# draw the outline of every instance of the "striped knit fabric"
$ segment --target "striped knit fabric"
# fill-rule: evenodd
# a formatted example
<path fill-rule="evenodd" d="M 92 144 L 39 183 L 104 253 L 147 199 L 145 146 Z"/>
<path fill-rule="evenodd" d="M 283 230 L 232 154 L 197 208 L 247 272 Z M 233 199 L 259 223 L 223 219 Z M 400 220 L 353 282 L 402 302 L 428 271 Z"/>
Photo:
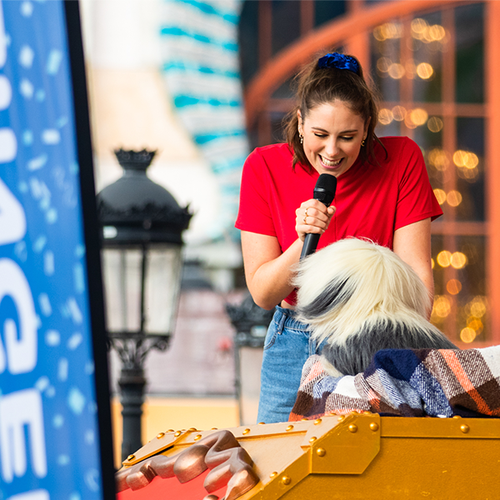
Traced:
<path fill-rule="evenodd" d="M 331 377 L 324 370 L 318 355 L 310 357 L 304 365 L 302 379 L 295 405 L 290 416 L 290 420 L 299 420 L 303 418 L 316 418 L 331 413 L 343 414 L 354 410 L 369 411 L 386 415 L 411 417 L 430 416 L 435 417 L 470 416 L 500 416 L 500 345 L 482 349 L 457 350 L 403 349 L 391 349 L 379 351 L 366 371 L 355 376 Z"/>
<path fill-rule="evenodd" d="M 242 166 L 249 151 L 248 139 L 246 134 L 242 87 L 239 67 L 238 28 L 242 0 L 164 0 L 164 15 L 161 29 L 163 70 L 164 79 L 169 93 L 172 97 L 178 116 L 211 167 L 218 181 L 221 197 L 220 214 L 213 228 L 207 228 L 208 235 L 215 239 L 228 234 L 235 235 L 239 233 L 233 228 L 237 213 Z"/>

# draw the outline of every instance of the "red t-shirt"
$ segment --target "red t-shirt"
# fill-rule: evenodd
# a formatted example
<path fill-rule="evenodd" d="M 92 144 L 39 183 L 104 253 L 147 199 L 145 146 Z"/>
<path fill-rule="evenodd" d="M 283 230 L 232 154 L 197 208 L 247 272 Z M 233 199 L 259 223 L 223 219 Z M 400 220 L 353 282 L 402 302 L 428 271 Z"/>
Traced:
<path fill-rule="evenodd" d="M 350 237 L 364 237 L 389 248 L 393 248 L 394 231 L 409 224 L 428 218 L 434 219 L 443 214 L 431 187 L 423 157 L 417 143 L 406 137 L 383 137 L 382 141 L 387 151 L 387 158 L 382 147 L 376 143 L 375 154 L 379 164 L 367 164 L 359 157 L 347 172 L 338 177 L 335 199 L 332 204 L 337 208 L 328 229 L 319 239 L 318 250 L 338 240 Z M 292 169 L 292 154 L 287 144 L 276 144 L 255 149 L 248 157 L 243 168 L 239 212 L 235 226 L 240 230 L 277 237 L 283 252 L 298 238 L 295 228 L 296 210 L 304 201 L 312 198 L 315 184 L 319 175 L 317 171 L 312 172 L 298 164 Z M 284 300 L 295 305 L 295 292 Z"/>

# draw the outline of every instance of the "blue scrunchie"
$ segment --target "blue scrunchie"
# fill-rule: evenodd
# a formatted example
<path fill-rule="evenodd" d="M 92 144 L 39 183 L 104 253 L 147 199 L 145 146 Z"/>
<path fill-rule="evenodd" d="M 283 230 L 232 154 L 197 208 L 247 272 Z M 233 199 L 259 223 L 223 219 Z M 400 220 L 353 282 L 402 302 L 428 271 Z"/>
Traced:
<path fill-rule="evenodd" d="M 359 65 L 357 61 L 353 57 L 338 53 L 329 53 L 322 57 L 318 61 L 318 68 L 327 68 L 346 69 L 358 74 L 359 69 Z"/>

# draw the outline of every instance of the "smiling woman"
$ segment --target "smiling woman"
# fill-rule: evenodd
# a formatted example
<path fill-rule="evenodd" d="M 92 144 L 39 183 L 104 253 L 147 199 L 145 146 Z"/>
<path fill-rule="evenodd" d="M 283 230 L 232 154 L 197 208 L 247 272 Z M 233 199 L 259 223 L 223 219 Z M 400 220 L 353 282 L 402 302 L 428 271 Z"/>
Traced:
<path fill-rule="evenodd" d="M 265 309 L 277 308 L 265 340 L 258 419 L 267 423 L 286 420 L 294 403 L 304 361 L 322 348 L 310 335 L 309 326 L 298 321 L 295 312 L 296 292 L 292 283 L 306 235 L 312 233 L 321 235 L 318 249 L 348 237 L 366 238 L 391 249 L 413 268 L 433 296 L 433 283 L 430 252 L 430 221 L 443 214 L 431 188 L 420 148 L 411 140 L 404 137 L 378 138 L 373 131 L 378 119 L 374 96 L 364 79 L 361 67 L 354 57 L 333 53 L 309 64 L 298 76 L 297 106 L 289 115 L 286 125 L 287 144 L 277 144 L 255 149 L 245 163 L 242 179 L 239 214 L 235 226 L 242 231 L 242 245 L 247 285 L 255 302 Z M 336 198 L 329 208 L 311 197 L 319 174 L 328 174 L 337 177 Z"/>
<path fill-rule="evenodd" d="M 337 177 L 343 174 L 353 165 L 359 154 L 362 145 L 366 139 L 367 129 L 365 122 L 361 116 L 353 113 L 342 101 L 337 100 L 332 103 L 325 103 L 313 108 L 303 120 L 301 114 L 298 110 L 299 133 L 303 138 L 303 148 L 305 156 L 314 169 L 320 173 L 327 173 Z"/>

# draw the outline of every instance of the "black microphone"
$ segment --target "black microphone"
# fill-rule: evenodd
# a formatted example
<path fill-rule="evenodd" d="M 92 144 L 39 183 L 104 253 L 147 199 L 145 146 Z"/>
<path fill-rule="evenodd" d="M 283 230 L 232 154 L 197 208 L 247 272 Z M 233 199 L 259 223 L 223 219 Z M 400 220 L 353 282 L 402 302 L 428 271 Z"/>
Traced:
<path fill-rule="evenodd" d="M 335 196 L 337 182 L 337 178 L 329 174 L 321 174 L 316 183 L 313 194 L 314 199 L 322 202 L 327 207 L 329 207 Z M 308 233 L 305 237 L 301 254 L 300 259 L 302 259 L 315 252 L 318 244 L 320 235 L 315 233 Z"/>

